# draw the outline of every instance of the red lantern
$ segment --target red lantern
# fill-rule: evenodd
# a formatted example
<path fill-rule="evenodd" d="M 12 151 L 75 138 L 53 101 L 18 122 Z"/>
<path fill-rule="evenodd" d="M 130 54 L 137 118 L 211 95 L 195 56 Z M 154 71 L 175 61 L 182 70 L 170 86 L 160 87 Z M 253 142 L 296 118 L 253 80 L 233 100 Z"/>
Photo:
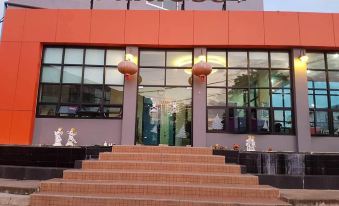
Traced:
<path fill-rule="evenodd" d="M 131 61 L 127 60 L 123 61 L 118 64 L 118 69 L 120 73 L 124 74 L 127 80 L 129 80 L 131 75 L 135 75 L 133 74 L 137 73 L 138 69 L 137 65 Z"/>
<path fill-rule="evenodd" d="M 199 61 L 201 62 L 194 64 L 192 71 L 193 74 L 197 76 L 202 80 L 200 81 L 204 81 L 207 75 L 209 75 L 212 71 L 212 66 L 208 63 L 203 61 Z"/>

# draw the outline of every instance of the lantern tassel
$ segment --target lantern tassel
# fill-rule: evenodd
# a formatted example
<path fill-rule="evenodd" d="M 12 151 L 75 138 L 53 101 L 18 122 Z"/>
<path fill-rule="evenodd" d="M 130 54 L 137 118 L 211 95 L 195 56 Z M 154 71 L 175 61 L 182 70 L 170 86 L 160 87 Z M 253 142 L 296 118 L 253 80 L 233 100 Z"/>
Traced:
<path fill-rule="evenodd" d="M 131 75 L 129 74 L 125 74 L 125 79 L 127 80 L 131 80 Z"/>
<path fill-rule="evenodd" d="M 207 76 L 204 75 L 199 75 L 199 77 L 202 83 L 203 82 L 205 81 L 205 77 Z"/>

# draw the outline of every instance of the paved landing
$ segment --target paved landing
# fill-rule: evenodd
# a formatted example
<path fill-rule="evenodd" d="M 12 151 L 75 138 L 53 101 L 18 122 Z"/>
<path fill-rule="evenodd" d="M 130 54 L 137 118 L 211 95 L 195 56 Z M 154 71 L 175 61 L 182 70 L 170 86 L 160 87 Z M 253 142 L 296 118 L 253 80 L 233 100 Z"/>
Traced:
<path fill-rule="evenodd" d="M 280 189 L 281 198 L 291 204 L 295 206 L 339 206 L 339 190 L 311 190 L 289 189 L 282 189 L 281 191 Z"/>
<path fill-rule="evenodd" d="M 0 192 L 2 193 L 6 193 L 22 195 L 27 195 L 37 191 L 38 186 L 39 188 L 40 181 L 34 180 L 21 180 L 5 179 L 1 179 L 0 177 Z M 0 205 L 1 206 L 1 202 Z"/>

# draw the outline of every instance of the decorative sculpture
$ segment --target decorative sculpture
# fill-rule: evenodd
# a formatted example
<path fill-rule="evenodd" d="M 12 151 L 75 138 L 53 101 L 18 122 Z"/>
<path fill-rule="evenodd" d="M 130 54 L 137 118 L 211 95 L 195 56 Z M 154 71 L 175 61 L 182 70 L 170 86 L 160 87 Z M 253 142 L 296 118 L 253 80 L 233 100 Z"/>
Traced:
<path fill-rule="evenodd" d="M 250 135 L 249 135 L 246 141 L 246 151 L 256 151 L 255 148 L 256 146 L 255 141 L 255 137 Z"/>
<path fill-rule="evenodd" d="M 62 146 L 62 142 L 63 128 L 58 128 L 57 131 L 54 131 L 55 140 L 53 146 Z"/>
<path fill-rule="evenodd" d="M 223 128 L 222 120 L 219 116 L 218 113 L 214 118 L 212 122 L 212 129 L 215 130 L 222 130 Z"/>
<path fill-rule="evenodd" d="M 66 146 L 74 146 L 78 143 L 77 142 L 74 137 L 77 135 L 77 132 L 75 128 L 71 128 L 71 130 L 67 132 L 69 136 L 68 139 L 67 144 L 66 142 Z"/>

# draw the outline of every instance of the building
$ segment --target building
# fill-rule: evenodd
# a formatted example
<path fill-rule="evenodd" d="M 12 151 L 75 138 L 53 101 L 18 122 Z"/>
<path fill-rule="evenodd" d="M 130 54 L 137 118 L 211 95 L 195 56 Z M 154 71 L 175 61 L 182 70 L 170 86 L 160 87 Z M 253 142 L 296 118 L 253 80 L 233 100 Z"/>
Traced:
<path fill-rule="evenodd" d="M 75 4 L 83 9 L 25 9 L 9 6 L 6 12 L 0 49 L 1 85 L 0 122 L 2 133 L 0 142 L 4 144 L 53 144 L 53 131 L 62 126 L 66 131 L 73 127 L 78 129 L 78 142 L 82 145 L 101 144 L 105 142 L 119 144 L 138 144 L 155 145 L 159 144 L 205 146 L 220 144 L 230 147 L 234 144 L 244 145 L 247 134 L 255 134 L 258 150 L 296 151 L 336 152 L 339 147 L 339 71 L 339 14 L 276 12 L 265 12 L 260 9 L 261 0 L 249 11 L 227 11 L 217 10 L 213 7 L 208 11 L 197 10 L 187 4 L 184 11 L 176 11 L 181 6 L 171 7 L 175 11 L 130 9 L 90 10 L 87 5 Z M 124 60 L 126 56 L 133 57 L 139 68 L 138 74 L 127 79 L 117 71 L 117 64 Z M 213 71 L 205 81 L 191 74 L 192 65 L 204 59 L 213 66 Z M 61 1 L 50 1 L 50 3 L 60 2 L 56 8 L 64 8 Z M 33 4 L 37 7 L 55 8 L 53 6 Z M 307 64 L 299 58 L 308 56 Z M 11 3 L 29 2 L 16 0 Z"/>

